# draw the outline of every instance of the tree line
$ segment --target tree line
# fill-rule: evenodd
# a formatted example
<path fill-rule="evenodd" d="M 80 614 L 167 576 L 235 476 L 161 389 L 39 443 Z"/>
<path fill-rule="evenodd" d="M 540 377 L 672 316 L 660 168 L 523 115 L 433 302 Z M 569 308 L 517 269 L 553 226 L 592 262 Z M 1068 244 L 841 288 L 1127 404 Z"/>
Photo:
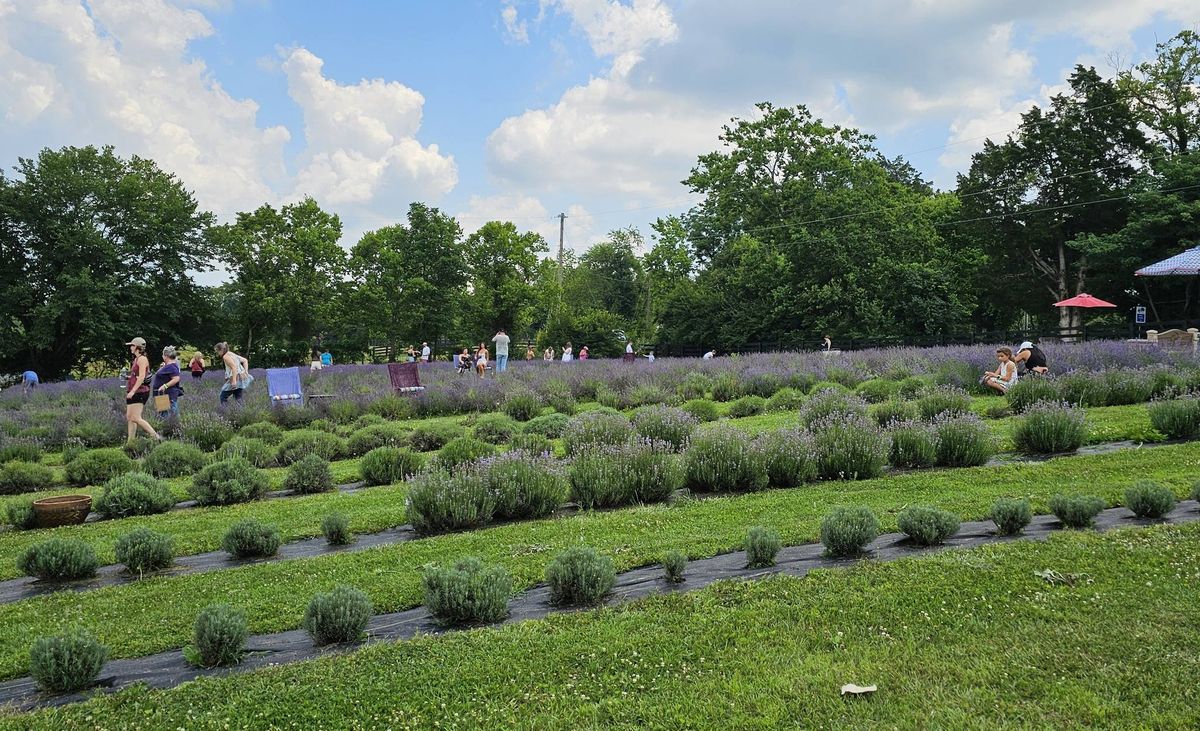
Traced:
<path fill-rule="evenodd" d="M 617 355 L 625 338 L 730 349 L 755 341 L 806 342 L 826 333 L 911 340 L 977 329 L 1006 329 L 1027 321 L 1044 328 L 1079 326 L 1078 312 L 1056 311 L 1051 302 L 1088 290 L 1120 306 L 1109 318 L 1125 322 L 1128 308 L 1145 300 L 1131 273 L 1138 267 L 1200 243 L 1200 35 L 1186 30 L 1158 46 L 1153 59 L 1105 77 L 1093 68 L 1076 66 L 1063 93 L 1022 115 L 1020 126 L 1002 140 L 987 140 L 951 190 L 938 190 L 904 159 L 885 157 L 867 132 L 825 123 L 805 108 L 760 104 L 752 119 L 733 119 L 718 135 L 718 149 L 700 157 L 682 184 L 701 199 L 692 210 L 653 221 L 649 243 L 633 225 L 558 263 L 541 235 L 495 220 L 468 234 L 452 216 L 422 203 L 411 203 L 404 221 L 366 233 L 347 250 L 340 245 L 342 222 L 312 199 L 239 213 L 233 223 L 218 224 L 180 180 L 145 157 L 120 157 L 112 147 L 45 149 L 35 158 L 19 160 L 11 177 L 0 171 L 0 373 L 33 368 L 51 379 L 90 363 L 120 363 L 126 339 L 138 333 L 153 343 L 200 344 L 228 340 L 259 365 L 302 362 L 316 343 L 342 360 L 360 360 L 371 346 L 476 342 L 500 329 L 542 345 L 587 344 L 595 355 Z M 1153 319 L 1196 317 L 1195 278 L 1155 281 Z M 191 274 L 216 267 L 229 270 L 227 284 L 200 287 Z"/>

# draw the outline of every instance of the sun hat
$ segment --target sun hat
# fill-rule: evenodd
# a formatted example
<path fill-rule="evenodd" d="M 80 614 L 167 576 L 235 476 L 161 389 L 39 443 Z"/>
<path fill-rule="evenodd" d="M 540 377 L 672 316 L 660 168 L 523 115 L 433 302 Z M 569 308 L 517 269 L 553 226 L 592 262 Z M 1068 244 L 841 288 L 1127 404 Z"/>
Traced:
<path fill-rule="evenodd" d="M 147 344 L 145 339 L 141 337 L 136 337 L 124 344 L 127 346 L 136 346 L 140 347 L 145 348 Z"/>

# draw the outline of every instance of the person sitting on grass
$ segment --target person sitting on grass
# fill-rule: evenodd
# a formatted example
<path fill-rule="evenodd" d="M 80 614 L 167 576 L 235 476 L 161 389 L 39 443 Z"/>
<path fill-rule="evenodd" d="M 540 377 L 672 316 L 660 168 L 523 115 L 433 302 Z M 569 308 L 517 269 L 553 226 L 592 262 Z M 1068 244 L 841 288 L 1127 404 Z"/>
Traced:
<path fill-rule="evenodd" d="M 1017 382 L 1017 370 L 1013 358 L 1012 350 L 1007 347 L 1002 347 L 996 350 L 996 356 L 999 364 L 997 370 L 984 373 L 983 384 L 1003 394 Z"/>
<path fill-rule="evenodd" d="M 1045 375 L 1048 371 L 1048 362 L 1045 354 L 1038 346 L 1029 341 L 1024 341 L 1017 347 L 1017 352 L 1013 359 L 1014 363 L 1019 366 L 1023 365 L 1022 372 L 1026 375 Z"/>
<path fill-rule="evenodd" d="M 456 373 L 461 374 L 472 369 L 474 364 L 474 360 L 471 355 L 468 348 L 464 346 L 458 356 L 457 360 Z"/>

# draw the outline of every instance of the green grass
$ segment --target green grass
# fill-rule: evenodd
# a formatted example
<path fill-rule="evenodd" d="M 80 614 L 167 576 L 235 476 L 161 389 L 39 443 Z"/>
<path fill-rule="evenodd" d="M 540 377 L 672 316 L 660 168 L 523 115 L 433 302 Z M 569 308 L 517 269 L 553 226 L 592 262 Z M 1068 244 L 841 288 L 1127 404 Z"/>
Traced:
<path fill-rule="evenodd" d="M 368 592 L 381 612 L 413 607 L 421 602 L 420 567 L 428 562 L 445 562 L 472 555 L 507 566 L 519 588 L 539 584 L 548 560 L 565 547 L 586 544 L 611 554 L 619 570 L 652 563 L 667 550 L 677 549 L 696 559 L 739 548 L 750 526 L 760 525 L 777 530 L 787 545 L 817 540 L 820 520 L 837 504 L 865 505 L 878 513 L 885 530 L 895 530 L 895 514 L 907 504 L 926 503 L 950 510 L 964 519 L 983 519 L 998 496 L 1028 496 L 1038 512 L 1047 512 L 1048 497 L 1060 492 L 1086 491 L 1116 505 L 1133 479 L 1156 479 L 1184 496 L 1200 472 L 1200 443 L 1034 463 L 907 474 L 858 482 L 827 482 L 794 489 L 693 501 L 673 507 L 656 506 L 502 525 L 474 531 L 444 535 L 366 551 L 244 567 L 215 573 L 155 578 L 83 593 L 64 592 L 0 606 L 0 677 L 24 675 L 31 638 L 82 625 L 111 646 L 114 657 L 136 656 L 185 645 L 196 613 L 208 604 L 234 600 L 246 609 L 252 631 L 263 632 L 296 628 L 311 594 L 345 582 Z"/>
<path fill-rule="evenodd" d="M 724 582 L 696 592 L 653 598 L 620 608 L 567 614 L 511 626 L 367 647 L 355 653 L 220 678 L 199 680 L 168 691 L 131 690 L 78 705 L 9 718 L 4 726 L 33 729 L 215 729 L 285 724 L 299 728 L 507 728 L 534 729 L 631 728 L 675 729 L 880 728 L 986 729 L 1066 727 L 1192 729 L 1198 724 L 1200 635 L 1194 631 L 1196 584 L 1200 571 L 1200 525 L 1103 533 L 1063 533 L 1044 543 L 1004 544 L 888 563 L 753 582 Z M 1034 573 L 1047 568 L 1082 576 L 1075 586 L 1050 586 Z M 880 686 L 869 698 L 842 698 L 837 691 L 844 682 Z"/>

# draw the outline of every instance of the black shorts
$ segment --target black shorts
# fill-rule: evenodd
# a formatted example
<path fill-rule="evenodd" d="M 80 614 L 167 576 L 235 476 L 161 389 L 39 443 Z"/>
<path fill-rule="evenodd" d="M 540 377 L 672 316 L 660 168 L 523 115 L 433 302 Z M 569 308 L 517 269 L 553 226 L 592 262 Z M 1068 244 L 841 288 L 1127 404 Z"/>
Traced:
<path fill-rule="evenodd" d="M 192 371 L 191 374 L 193 378 L 194 379 L 198 379 L 202 378 L 204 371 Z"/>
<path fill-rule="evenodd" d="M 150 394 L 149 390 L 142 392 L 136 392 L 132 398 L 126 398 L 126 405 L 139 404 L 147 404 Z"/>

